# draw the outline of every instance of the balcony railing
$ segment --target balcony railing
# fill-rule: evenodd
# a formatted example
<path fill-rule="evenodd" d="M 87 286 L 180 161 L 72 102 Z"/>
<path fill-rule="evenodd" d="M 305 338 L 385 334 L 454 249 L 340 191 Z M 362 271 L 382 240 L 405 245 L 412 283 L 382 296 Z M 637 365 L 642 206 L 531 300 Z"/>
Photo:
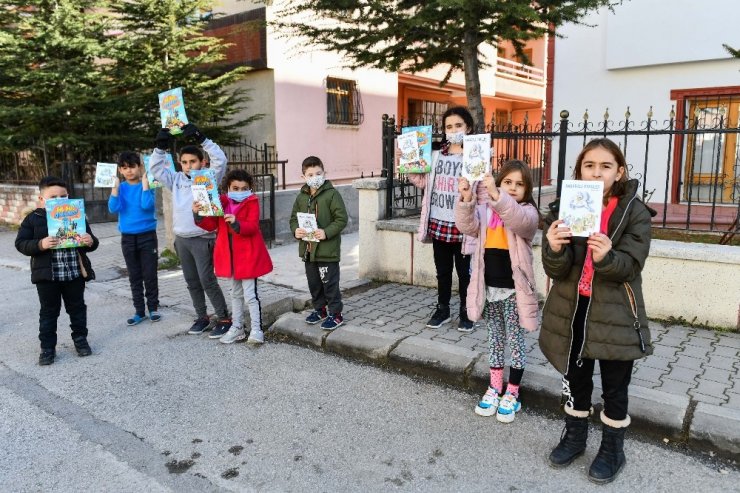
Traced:
<path fill-rule="evenodd" d="M 544 85 L 545 81 L 545 74 L 543 70 L 532 66 L 527 65 L 508 59 L 499 57 L 498 59 L 496 72 L 498 76 L 504 76 L 518 80 L 537 84 Z"/>

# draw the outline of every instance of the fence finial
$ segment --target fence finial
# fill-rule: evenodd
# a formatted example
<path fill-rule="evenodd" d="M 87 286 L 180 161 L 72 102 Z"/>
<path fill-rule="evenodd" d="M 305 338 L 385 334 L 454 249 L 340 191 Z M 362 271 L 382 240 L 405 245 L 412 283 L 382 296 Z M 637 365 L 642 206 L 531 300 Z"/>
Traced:
<path fill-rule="evenodd" d="M 588 110 L 587 108 L 584 113 L 583 118 L 584 121 L 588 121 L 589 117 Z"/>
<path fill-rule="evenodd" d="M 568 119 L 569 115 L 569 112 L 566 110 L 562 110 L 560 113 L 560 118 L 563 119 Z"/>
<path fill-rule="evenodd" d="M 652 119 L 653 115 L 653 106 L 651 105 L 647 114 L 648 119 Z"/>
<path fill-rule="evenodd" d="M 631 115 L 630 108 L 628 105 L 625 114 L 625 119 L 628 121 Z"/>
<path fill-rule="evenodd" d="M 603 117 L 604 115 L 604 119 L 606 122 L 609 118 L 609 114 L 608 107 L 606 107 L 605 111 Z"/>
<path fill-rule="evenodd" d="M 671 120 L 675 119 L 675 108 L 673 104 L 671 107 L 671 112 L 670 110 L 669 116 Z"/>

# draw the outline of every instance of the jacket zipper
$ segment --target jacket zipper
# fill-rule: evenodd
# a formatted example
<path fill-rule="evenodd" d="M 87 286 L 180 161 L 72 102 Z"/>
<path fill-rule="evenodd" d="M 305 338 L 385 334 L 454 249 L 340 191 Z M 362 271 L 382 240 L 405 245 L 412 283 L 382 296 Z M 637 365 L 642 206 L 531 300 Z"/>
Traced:
<path fill-rule="evenodd" d="M 640 349 L 642 353 L 646 353 L 646 347 L 642 335 L 640 331 L 641 326 L 638 315 L 637 311 L 636 300 L 634 293 L 631 287 L 628 282 L 624 282 L 623 284 L 627 293 L 630 306 L 632 313 L 634 317 L 634 322 L 633 326 L 637 334 L 639 339 Z"/>
<path fill-rule="evenodd" d="M 522 276 L 530 288 L 534 293 L 535 289 L 533 285 L 530 281 L 527 276 L 521 268 L 520 266 L 517 266 L 517 268 L 520 272 Z"/>

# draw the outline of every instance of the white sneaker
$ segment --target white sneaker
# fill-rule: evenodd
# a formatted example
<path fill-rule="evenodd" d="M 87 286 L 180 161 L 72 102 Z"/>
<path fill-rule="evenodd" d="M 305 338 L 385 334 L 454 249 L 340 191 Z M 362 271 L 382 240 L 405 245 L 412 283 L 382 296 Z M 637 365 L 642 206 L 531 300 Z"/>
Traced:
<path fill-rule="evenodd" d="M 229 344 L 240 341 L 246 338 L 245 332 L 243 328 L 239 328 L 232 326 L 224 335 L 219 338 L 220 343 Z"/>
<path fill-rule="evenodd" d="M 264 343 L 264 332 L 260 329 L 252 329 L 247 340 L 247 343 L 257 345 Z"/>
<path fill-rule="evenodd" d="M 516 413 L 520 411 L 521 405 L 516 397 L 510 393 L 507 392 L 501 400 L 497 413 L 497 421 L 504 423 L 511 423 L 514 419 Z"/>
<path fill-rule="evenodd" d="M 496 390 L 489 386 L 486 392 L 477 405 L 475 409 L 475 413 L 481 416 L 489 417 L 495 415 L 499 406 L 500 398 Z"/>

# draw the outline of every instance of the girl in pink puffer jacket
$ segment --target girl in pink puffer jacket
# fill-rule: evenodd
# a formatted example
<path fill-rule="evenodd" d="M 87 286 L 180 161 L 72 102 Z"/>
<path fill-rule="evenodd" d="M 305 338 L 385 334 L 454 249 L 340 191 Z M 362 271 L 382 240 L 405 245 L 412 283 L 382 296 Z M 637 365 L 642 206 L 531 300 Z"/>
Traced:
<path fill-rule="evenodd" d="M 459 179 L 460 200 L 455 207 L 456 226 L 464 234 L 479 239 L 471 261 L 471 281 L 468 289 L 467 310 L 472 321 L 484 318 L 488 333 L 490 376 L 490 385 L 474 411 L 481 416 L 497 416 L 498 421 L 508 423 L 514 420 L 515 413 L 520 410 L 519 387 L 524 369 L 526 350 L 523 330 L 534 331 L 538 324 L 538 309 L 533 267 L 532 240 L 538 228 L 539 214 L 532 197 L 533 186 L 531 172 L 524 162 L 513 160 L 503 164 L 496 180 L 488 173 L 474 188 L 464 177 Z M 511 363 L 506 393 L 501 397 L 503 389 L 504 343 L 508 340 L 511 353 Z"/>

